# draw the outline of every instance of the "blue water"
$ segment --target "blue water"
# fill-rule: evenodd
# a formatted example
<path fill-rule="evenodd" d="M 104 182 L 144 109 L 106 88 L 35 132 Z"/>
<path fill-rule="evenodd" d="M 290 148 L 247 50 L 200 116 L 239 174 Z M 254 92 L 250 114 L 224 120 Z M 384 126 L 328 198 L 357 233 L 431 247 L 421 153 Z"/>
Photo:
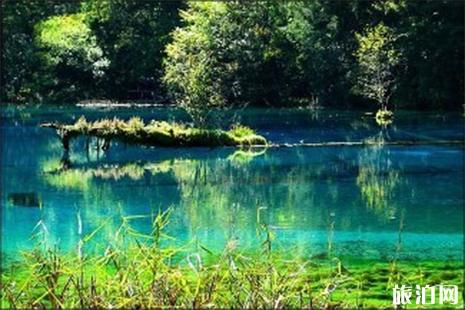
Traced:
<path fill-rule="evenodd" d="M 86 154 L 83 140 L 74 141 L 71 152 L 71 169 L 60 172 L 61 145 L 54 132 L 37 126 L 40 122 L 76 120 L 81 114 L 90 119 L 118 116 L 124 119 L 135 114 L 145 119 L 184 119 L 185 115 L 173 109 L 162 108 L 118 109 L 97 109 L 43 106 L 18 109 L 10 106 L 2 109 L 2 166 L 2 257 L 16 257 L 20 251 L 31 248 L 35 241 L 31 239 L 34 228 L 41 221 L 38 231 L 44 231 L 47 242 L 65 251 L 73 251 L 81 238 L 99 229 L 85 247 L 88 251 L 101 251 L 106 244 L 115 242 L 115 235 L 124 217 L 137 232 L 148 233 L 151 228 L 150 214 L 170 208 L 171 214 L 166 233 L 176 239 L 168 242 L 183 244 L 191 239 L 214 252 L 220 252 L 228 241 L 234 239 L 242 249 L 256 249 L 263 240 L 260 228 L 264 224 L 272 231 L 274 248 L 294 251 L 307 255 L 321 255 L 329 252 L 340 257 L 385 260 L 395 257 L 407 260 L 428 260 L 463 259 L 464 152 L 463 145 L 437 145 L 433 143 L 414 146 L 396 146 L 388 145 L 372 147 L 351 146 L 274 148 L 254 151 L 256 156 L 234 155 L 234 148 L 147 148 L 114 144 L 105 155 L 93 148 Z M 295 109 L 251 109 L 233 114 L 242 123 L 252 126 L 274 143 L 354 141 L 383 137 L 388 141 L 408 141 L 464 140 L 464 117 L 457 112 L 440 114 L 398 111 L 394 123 L 383 130 L 366 113 L 329 110 L 310 111 Z M 25 193 L 35 198 L 26 201 L 18 197 Z"/>

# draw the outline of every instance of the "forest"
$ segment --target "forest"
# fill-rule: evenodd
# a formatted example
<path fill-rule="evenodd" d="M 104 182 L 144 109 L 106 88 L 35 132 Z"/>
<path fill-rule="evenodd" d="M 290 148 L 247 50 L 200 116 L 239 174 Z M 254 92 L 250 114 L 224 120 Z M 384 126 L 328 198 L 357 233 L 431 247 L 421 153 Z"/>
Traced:
<path fill-rule="evenodd" d="M 304 105 L 334 107 L 366 107 L 376 103 L 383 106 L 417 109 L 459 109 L 463 101 L 464 34 L 463 30 L 464 6 L 463 1 L 408 1 L 404 0 L 368 1 L 327 1 L 323 0 L 275 2 L 208 2 L 112 0 L 57 1 L 43 0 L 17 1 L 2 1 L 3 44 L 1 80 L 2 84 L 1 102 L 16 103 L 75 103 L 82 100 L 142 101 L 162 103 L 176 103 L 190 111 L 194 118 L 202 118 L 202 109 L 245 105 L 262 106 L 289 106 Z"/>

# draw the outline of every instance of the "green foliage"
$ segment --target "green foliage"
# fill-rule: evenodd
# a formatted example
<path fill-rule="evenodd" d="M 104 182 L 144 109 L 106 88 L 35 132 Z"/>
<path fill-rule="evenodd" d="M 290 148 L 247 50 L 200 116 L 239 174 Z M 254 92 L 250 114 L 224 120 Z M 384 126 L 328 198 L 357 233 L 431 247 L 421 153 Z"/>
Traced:
<path fill-rule="evenodd" d="M 333 13 L 333 9 L 330 4 L 319 1 L 305 2 L 297 1 L 295 2 L 287 2 L 283 10 L 287 25 L 283 27 L 282 34 L 289 42 L 292 47 L 293 53 L 288 55 L 284 50 L 283 54 L 287 55 L 286 64 L 292 71 L 288 74 L 297 87 L 290 93 L 297 97 L 302 97 L 311 99 L 310 104 L 326 103 L 335 99 L 339 100 L 347 96 L 348 90 L 346 75 L 350 67 L 348 56 L 347 44 L 341 40 L 341 33 L 344 29 L 341 24 L 341 17 Z"/>
<path fill-rule="evenodd" d="M 399 51 L 395 49 L 394 45 L 395 41 L 395 36 L 390 28 L 381 23 L 376 26 L 365 30 L 364 34 L 355 33 L 358 44 L 358 48 L 355 53 L 359 68 L 359 72 L 358 77 L 356 91 L 364 96 L 377 102 L 382 108 L 386 108 L 396 83 L 395 70 L 401 60 L 401 56 Z"/>
<path fill-rule="evenodd" d="M 127 123 L 128 130 L 135 133 L 143 131 L 145 126 L 144 121 L 139 117 L 131 117 Z"/>
<path fill-rule="evenodd" d="M 219 51 L 215 44 L 215 39 L 212 35 L 221 24 L 221 20 L 226 12 L 226 4 L 221 2 L 192 2 L 188 10 L 180 13 L 187 26 L 175 29 L 173 33 L 173 43 L 168 44 L 166 48 L 167 56 L 165 63 L 165 71 L 164 80 L 177 104 L 187 111 L 196 125 L 201 126 L 206 126 L 212 123 L 212 108 L 224 108 L 228 89 L 224 79 L 234 71 L 234 65 L 226 63 L 220 58 Z"/>
<path fill-rule="evenodd" d="M 280 31 L 278 26 L 280 19 L 279 14 L 280 4 L 259 2 L 251 9 L 237 2 L 192 2 L 187 10 L 181 12 L 184 26 L 175 30 L 173 34 L 173 42 L 168 45 L 164 80 L 174 98 L 179 105 L 188 111 L 197 124 L 211 123 L 211 109 L 241 104 L 273 102 L 289 91 L 285 79 L 289 76 L 281 71 L 286 68 L 286 63 L 282 58 L 283 54 Z"/>
<path fill-rule="evenodd" d="M 71 67 L 75 66 L 84 71 L 91 71 L 94 76 L 103 76 L 105 68 L 109 65 L 108 59 L 104 58 L 102 50 L 97 45 L 95 36 L 93 36 L 91 30 L 85 22 L 85 18 L 84 14 L 71 14 L 73 15 L 55 16 L 50 18 L 36 25 L 36 39 L 39 47 L 43 47 L 48 50 L 44 53 L 44 57 L 48 65 L 53 66 L 57 66 L 63 64 Z"/>
<path fill-rule="evenodd" d="M 81 11 L 85 13 L 86 19 L 105 55 L 110 61 L 102 85 L 107 97 L 114 99 L 150 99 L 159 98 L 166 93 L 161 87 L 160 79 L 162 72 L 161 64 L 165 54 L 164 50 L 166 45 L 170 40 L 170 32 L 179 24 L 178 9 L 185 5 L 180 1 L 150 1 L 128 0 L 83 0 Z"/>
<path fill-rule="evenodd" d="M 40 55 L 43 61 L 43 67 L 48 76 L 41 87 L 49 92 L 48 97 L 56 101 L 67 100 L 71 98 L 88 98 L 97 94 L 93 89 L 103 75 L 109 64 L 109 60 L 103 56 L 103 52 L 97 44 L 96 38 L 86 23 L 84 14 L 81 13 L 77 14 L 73 14 L 54 16 L 40 22 L 35 25 L 35 35 L 34 42 L 40 50 Z"/>
<path fill-rule="evenodd" d="M 378 1 L 317 1 L 259 2 L 249 7 L 238 1 L 216 2 L 147 1 L 129 0 L 83 0 L 76 2 L 49 1 L 45 6 L 39 0 L 23 1 L 2 1 L 4 26 L 2 36 L 5 40 L 2 62 L 2 99 L 17 102 L 45 100 L 59 102 L 101 97 L 119 100 L 166 99 L 166 89 L 177 104 L 189 112 L 197 126 L 208 126 L 218 122 L 216 110 L 234 105 L 286 105 L 294 101 L 317 105 L 361 105 L 375 100 L 382 107 L 387 105 L 423 107 L 458 107 L 463 101 L 463 34 L 463 1 L 428 1 L 424 3 L 400 0 Z"/>
<path fill-rule="evenodd" d="M 77 8 L 77 3 L 73 2 L 58 2 L 45 4 L 40 0 L 18 1 L 7 0 L 0 3 L 2 7 L 2 57 L 1 61 L 2 65 L 1 76 L 1 96 L 2 102 L 37 102 L 47 95 L 43 85 L 49 78 L 49 74 L 43 67 L 41 58 L 38 52 L 38 48 L 34 43 L 34 25 L 52 15 L 75 11 Z"/>
<path fill-rule="evenodd" d="M 399 44 L 406 59 L 406 69 L 399 78 L 398 89 L 395 100 L 405 106 L 421 107 L 458 108 L 464 101 L 464 36 L 464 3 L 460 1 L 428 1 L 420 3 L 415 1 L 406 1 L 405 9 L 401 11 L 397 18 L 397 27 L 402 35 L 399 39 Z"/>
<path fill-rule="evenodd" d="M 92 122 L 87 122 L 83 116 L 75 123 L 70 125 L 58 124 L 42 124 L 41 126 L 55 129 L 59 132 L 61 137 L 65 137 L 68 139 L 80 136 L 96 137 L 105 140 L 108 147 L 111 140 L 119 140 L 127 143 L 157 146 L 207 146 L 211 147 L 218 146 L 263 145 L 268 144 L 265 138 L 256 134 L 250 128 L 243 126 L 237 126 L 229 131 L 217 129 L 207 129 L 187 126 L 182 124 L 151 120 L 147 125 L 138 117 L 132 117 L 128 122 L 117 118 L 109 119 L 103 119 Z"/>
<path fill-rule="evenodd" d="M 236 124 L 232 126 L 232 128 L 228 131 L 235 136 L 240 137 L 249 136 L 247 135 L 252 135 L 256 134 L 254 130 L 249 127 L 243 125 L 237 124 Z"/>

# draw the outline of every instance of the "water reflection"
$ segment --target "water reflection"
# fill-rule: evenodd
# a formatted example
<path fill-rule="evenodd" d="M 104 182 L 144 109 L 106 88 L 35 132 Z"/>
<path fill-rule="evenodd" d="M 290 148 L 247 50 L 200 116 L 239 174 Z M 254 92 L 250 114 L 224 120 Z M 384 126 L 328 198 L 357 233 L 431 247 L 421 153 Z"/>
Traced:
<path fill-rule="evenodd" d="M 158 154 L 159 161 L 73 163 L 69 169 L 50 170 L 54 161 L 44 161 L 42 179 L 47 188 L 56 189 L 46 195 L 49 200 L 44 209 L 44 222 L 53 227 L 52 231 L 63 247 L 74 248 L 79 236 L 76 230 L 78 226 L 77 211 L 85 233 L 89 233 L 106 223 L 99 231 L 97 241 L 103 245 L 113 239 L 123 217 L 138 216 L 130 223 L 142 233 L 150 231 L 150 214 L 173 207 L 168 233 L 177 238 L 179 243 L 194 240 L 213 250 L 219 250 L 233 238 L 241 247 L 250 248 L 259 245 L 257 211 L 261 209 L 261 219 L 276 235 L 275 246 L 282 248 L 292 246 L 296 251 L 309 252 L 316 256 L 345 255 L 389 259 L 395 255 L 417 257 L 425 246 L 452 248 L 461 240 L 445 243 L 440 238 L 435 242 L 425 244 L 423 239 L 448 230 L 458 233 L 461 226 L 458 221 L 446 228 L 437 217 L 441 213 L 435 207 L 439 201 L 419 207 L 417 203 L 410 204 L 410 200 L 416 193 L 418 201 L 427 194 L 421 187 L 422 181 L 417 174 L 428 168 L 427 164 L 418 166 L 418 162 L 409 162 L 409 149 L 386 147 L 380 140 L 380 145 L 364 148 L 304 148 L 270 149 L 263 153 L 244 155 L 242 151 L 211 150 L 188 157 L 169 158 L 168 154 Z M 410 234 L 400 254 L 397 254 L 400 220 Z M 417 234 L 426 231 L 429 235 Z M 65 220 L 63 213 L 69 214 Z M 402 211 L 406 215 L 401 219 Z"/>
<path fill-rule="evenodd" d="M 38 194 L 34 192 L 30 193 L 9 193 L 8 196 L 8 202 L 13 205 L 15 206 L 34 207 L 40 207 L 41 205 L 41 200 Z"/>
<path fill-rule="evenodd" d="M 158 162 L 130 162 L 121 164 L 117 163 L 113 164 L 103 163 L 89 163 L 89 156 L 87 156 L 87 164 L 73 164 L 68 157 L 59 159 L 52 159 L 46 160 L 41 163 L 44 180 L 53 187 L 85 190 L 89 188 L 92 179 L 98 179 L 118 181 L 123 178 L 128 178 L 134 181 L 140 180 L 148 174 L 152 176 L 158 174 L 165 174 L 171 172 L 176 176 L 177 182 L 181 180 L 178 176 L 180 167 L 184 167 L 196 171 L 196 164 L 199 160 L 192 159 L 174 158 L 162 160 Z M 239 149 L 231 152 L 225 159 L 229 162 L 236 165 L 245 165 L 251 162 L 253 159 L 266 153 L 267 148 L 258 149 Z M 184 176 L 181 172 L 181 177 Z"/>
<path fill-rule="evenodd" d="M 362 150 L 359 156 L 359 170 L 356 182 L 366 206 L 376 214 L 382 218 L 389 219 L 395 219 L 397 211 L 396 202 L 394 195 L 396 188 L 402 184 L 402 176 L 398 170 L 392 165 L 391 158 L 390 149 L 384 147 L 385 137 L 386 133 L 382 131 L 377 135 L 370 138 L 375 144 Z"/>
<path fill-rule="evenodd" d="M 96 245 L 112 241 L 124 218 L 143 233 L 151 230 L 150 215 L 171 207 L 172 213 L 167 232 L 181 243 L 193 239 L 211 250 L 221 250 L 232 238 L 241 247 L 255 247 L 263 241 L 257 235 L 257 210 L 261 210 L 261 223 L 268 225 L 275 237 L 273 246 L 323 256 L 346 256 L 382 259 L 395 255 L 411 259 L 422 259 L 444 257 L 462 258 L 463 244 L 463 148 L 456 146 L 417 146 L 407 147 L 380 145 L 372 147 L 353 147 L 287 148 L 269 149 L 263 153 L 237 152 L 233 149 L 148 149 L 115 145 L 106 155 L 91 147 L 89 156 L 83 151 L 72 152 L 69 166 L 60 162 L 62 149 L 54 134 L 34 126 L 45 118 L 41 116 L 33 125 L 6 126 L 7 144 L 3 157 L 2 175 L 3 179 L 2 204 L 3 251 L 15 253 L 31 244 L 29 237 L 38 220 L 42 220 L 50 233 L 50 240 L 65 250 L 74 250 L 82 237 L 95 232 Z M 275 141 L 283 134 L 283 141 L 319 140 L 336 141 L 332 137 L 348 132 L 342 140 L 354 140 L 357 135 L 381 139 L 373 128 L 374 120 L 367 125 L 365 120 L 354 121 L 354 117 L 341 113 L 333 124 L 324 110 L 322 116 L 310 123 L 300 126 L 298 115 L 291 115 L 297 122 L 280 128 L 262 122 L 261 114 L 250 114 L 245 120 L 255 123 L 259 130 Z M 38 193 L 43 208 L 29 208 L 13 204 L 8 198 L 9 193 Z M 391 140 L 400 135 L 397 125 L 386 129 Z M 85 141 L 77 141 L 72 150 L 84 150 Z M 396 255 L 401 225 L 402 229 L 402 247 Z M 275 119 L 281 126 L 286 119 L 282 113 Z M 445 136 L 436 126 L 428 131 Z M 92 243 L 87 243 L 83 250 L 90 250 Z M 267 117 L 273 118 L 273 110 Z"/>

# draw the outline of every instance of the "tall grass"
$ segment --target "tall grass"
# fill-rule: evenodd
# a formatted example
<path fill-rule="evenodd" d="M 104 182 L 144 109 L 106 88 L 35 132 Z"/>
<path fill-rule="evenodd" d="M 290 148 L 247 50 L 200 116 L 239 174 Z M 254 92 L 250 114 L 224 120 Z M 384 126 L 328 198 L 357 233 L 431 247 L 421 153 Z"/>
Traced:
<path fill-rule="evenodd" d="M 24 259 L 4 269 L 2 273 L 2 308 L 42 309 L 47 308 L 174 308 L 306 308 L 311 309 L 369 307 L 378 306 L 389 307 L 391 303 L 390 282 L 395 278 L 402 283 L 415 281 L 421 273 L 423 282 L 429 282 L 424 270 L 436 268 L 432 265 L 419 268 L 408 266 L 380 264 L 347 267 L 339 259 L 332 257 L 324 262 L 275 251 L 273 247 L 274 234 L 266 224 L 261 222 L 260 217 L 263 208 L 257 208 L 258 236 L 262 247 L 254 254 L 248 254 L 240 250 L 235 240 L 229 241 L 221 253 L 214 253 L 200 244 L 194 251 L 188 246 L 175 247 L 164 245 L 172 237 L 165 235 L 165 229 L 169 222 L 169 210 L 152 216 L 152 228 L 150 234 L 144 234 L 133 229 L 130 222 L 138 216 L 124 217 L 121 225 L 115 233 L 115 240 L 106 244 L 102 254 L 84 254 L 81 249 L 98 233 L 100 228 L 81 238 L 74 253 L 62 254 L 55 248 L 47 246 L 47 227 L 40 221 L 36 231 L 37 248 L 24 254 Z M 448 271 L 451 281 L 458 284 L 462 281 L 460 265 L 451 265 Z"/>

